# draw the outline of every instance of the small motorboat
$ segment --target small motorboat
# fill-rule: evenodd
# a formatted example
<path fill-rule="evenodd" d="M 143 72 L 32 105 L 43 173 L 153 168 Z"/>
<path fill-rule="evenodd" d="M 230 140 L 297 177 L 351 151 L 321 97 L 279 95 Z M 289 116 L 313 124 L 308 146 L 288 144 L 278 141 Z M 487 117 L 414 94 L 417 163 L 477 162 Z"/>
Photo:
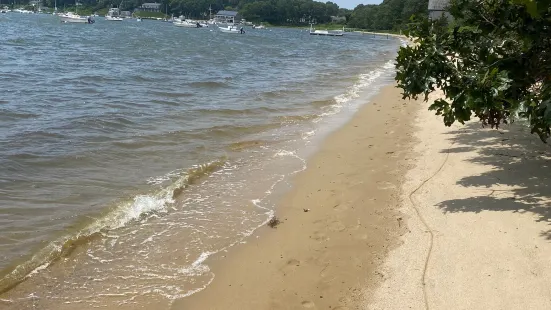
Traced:
<path fill-rule="evenodd" d="M 86 16 L 81 16 L 77 14 L 70 12 L 60 15 L 60 18 L 63 23 L 93 23 L 93 19 L 90 18 Z"/>
<path fill-rule="evenodd" d="M 311 23 L 311 25 L 309 33 L 310 35 L 327 36 L 344 36 L 344 31 L 336 31 L 320 30 L 314 30 Z M 342 29 L 344 30 L 344 28 Z"/>
<path fill-rule="evenodd" d="M 201 28 L 202 26 L 197 22 L 190 21 L 186 20 L 177 20 L 172 23 L 175 25 L 175 26 L 189 28 Z"/>
<path fill-rule="evenodd" d="M 229 26 L 225 27 L 220 27 L 219 30 L 224 33 L 242 34 L 244 34 L 245 33 L 243 29 L 243 28 L 238 29 L 237 27 L 233 26 Z"/>
<path fill-rule="evenodd" d="M 342 36 L 345 35 L 341 32 L 330 32 L 327 30 L 315 30 L 310 32 L 310 35 L 327 36 Z"/>

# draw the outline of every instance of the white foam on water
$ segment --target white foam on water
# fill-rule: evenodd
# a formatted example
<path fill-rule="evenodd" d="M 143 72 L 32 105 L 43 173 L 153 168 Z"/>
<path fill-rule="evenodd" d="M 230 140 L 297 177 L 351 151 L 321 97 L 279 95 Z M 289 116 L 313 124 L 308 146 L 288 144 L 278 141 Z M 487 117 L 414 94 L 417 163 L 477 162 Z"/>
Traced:
<path fill-rule="evenodd" d="M 304 132 L 301 134 L 301 138 L 304 140 L 306 140 L 315 135 L 316 133 L 316 131 L 314 130 L 310 130 L 312 131 Z"/>
<path fill-rule="evenodd" d="M 155 211 L 164 213 L 167 212 L 167 205 L 175 202 L 167 192 L 164 196 L 144 195 L 139 195 L 134 197 L 133 201 L 117 211 L 114 216 L 112 222 L 107 225 L 110 229 L 114 229 L 122 227 L 132 221 L 139 219 L 144 214 L 150 213 Z"/>
<path fill-rule="evenodd" d="M 191 290 L 183 294 L 169 297 L 167 298 L 173 301 L 176 299 L 184 298 L 192 295 L 203 290 L 209 286 L 214 280 L 215 279 L 215 275 L 213 273 L 212 276 L 208 282 L 201 287 Z"/>
<path fill-rule="evenodd" d="M 102 264 L 111 262 L 114 260 L 110 259 L 102 259 L 98 257 L 93 255 L 91 250 L 89 248 L 86 252 L 87 256 L 91 258 L 93 260 L 102 263 Z"/>
<path fill-rule="evenodd" d="M 385 73 L 394 68 L 394 60 L 388 61 L 381 67 L 363 74 L 360 74 L 356 83 L 349 87 L 347 89 L 343 94 L 338 95 L 334 97 L 336 103 L 326 108 L 324 112 L 320 115 L 323 117 L 333 115 L 339 113 L 346 104 L 355 99 L 359 97 L 362 92 L 375 81 L 379 78 Z M 321 121 L 321 118 L 313 121 L 317 122 Z"/>
<path fill-rule="evenodd" d="M 210 268 L 208 266 L 204 265 L 203 264 L 203 263 L 207 258 L 213 254 L 214 254 L 220 251 L 215 251 L 217 252 L 202 252 L 198 258 L 188 267 L 183 268 L 179 270 L 179 274 L 180 273 L 187 276 L 197 276 L 205 274 L 205 273 L 210 272 Z"/>
<path fill-rule="evenodd" d="M 34 269 L 26 275 L 26 278 L 29 278 L 43 270 L 47 268 L 50 264 L 49 262 L 48 262 L 41 265 Z"/>
<path fill-rule="evenodd" d="M 159 185 L 165 182 L 181 176 L 187 171 L 183 169 L 177 169 L 172 171 L 171 171 L 166 174 L 161 176 L 151 177 L 146 180 L 147 185 Z M 195 165 L 191 168 L 196 168 L 200 166 L 196 165 Z"/>

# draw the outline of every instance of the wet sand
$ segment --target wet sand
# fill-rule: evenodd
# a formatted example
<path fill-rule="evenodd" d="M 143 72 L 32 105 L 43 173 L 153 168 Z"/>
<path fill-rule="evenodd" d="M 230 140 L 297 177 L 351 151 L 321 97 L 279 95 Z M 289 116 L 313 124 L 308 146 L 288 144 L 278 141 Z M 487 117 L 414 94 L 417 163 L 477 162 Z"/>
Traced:
<path fill-rule="evenodd" d="M 216 276 L 213 282 L 205 290 L 174 302 L 171 309 L 359 309 L 366 303 L 365 288 L 374 288 L 382 281 L 382 275 L 379 270 L 389 250 L 397 245 L 400 235 L 406 232 L 405 224 L 399 211 L 401 183 L 411 160 L 409 156 L 413 143 L 412 135 L 414 126 L 412 116 L 420 105 L 403 101 L 397 88 L 388 86 L 372 99 L 343 127 L 330 135 L 322 145 L 318 153 L 308 160 L 308 168 L 295 178 L 292 188 L 275 211 L 282 223 L 275 228 L 264 227 L 260 229 L 243 244 L 232 248 L 228 252 L 214 256 L 207 262 Z"/>

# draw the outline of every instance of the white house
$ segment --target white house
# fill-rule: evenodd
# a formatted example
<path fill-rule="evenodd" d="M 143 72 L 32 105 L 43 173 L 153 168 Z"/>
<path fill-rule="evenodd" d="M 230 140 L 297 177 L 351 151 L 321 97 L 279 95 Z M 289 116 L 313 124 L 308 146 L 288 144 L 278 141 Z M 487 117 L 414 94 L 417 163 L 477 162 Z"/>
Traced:
<path fill-rule="evenodd" d="M 221 23 L 227 23 L 231 24 L 235 23 L 238 19 L 238 12 L 236 11 L 230 11 L 222 10 L 216 13 L 214 18 L 216 22 Z"/>

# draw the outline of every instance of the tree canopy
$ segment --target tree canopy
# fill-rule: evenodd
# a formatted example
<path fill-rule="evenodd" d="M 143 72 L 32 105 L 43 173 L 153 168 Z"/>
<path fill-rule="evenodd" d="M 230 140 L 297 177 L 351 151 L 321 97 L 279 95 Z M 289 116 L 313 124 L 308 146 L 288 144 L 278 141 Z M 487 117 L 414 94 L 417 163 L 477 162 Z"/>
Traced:
<path fill-rule="evenodd" d="M 436 100 L 429 108 L 443 117 L 445 125 L 449 126 L 455 122 L 463 123 L 474 117 L 478 118 L 484 126 L 488 125 L 494 128 L 519 118 L 528 120 L 532 132 L 537 134 L 543 142 L 547 141 L 550 135 L 551 115 L 551 0 L 453 0 L 448 9 L 454 21 L 419 19 L 411 24 L 409 34 L 415 43 L 400 49 L 397 58 L 397 73 L 396 78 L 405 98 L 416 98 L 421 95 L 427 101 L 427 96 L 438 88 L 444 92 L 445 98 Z"/>
<path fill-rule="evenodd" d="M 427 16 L 428 0 L 385 0 L 379 5 L 358 5 L 353 11 L 350 16 L 349 23 L 349 27 L 375 30 L 397 30 L 405 27 L 412 15 L 423 16 Z"/>
<path fill-rule="evenodd" d="M 337 16 L 342 13 L 347 14 L 340 9 L 338 5 L 329 1 L 325 3 L 309 0 L 265 0 L 261 1 L 249 0 L 241 0 L 239 7 L 241 8 L 239 11 L 243 18 L 252 21 L 265 21 L 274 24 L 287 24 L 292 25 L 314 23 L 327 23 L 331 21 L 331 16 Z"/>

